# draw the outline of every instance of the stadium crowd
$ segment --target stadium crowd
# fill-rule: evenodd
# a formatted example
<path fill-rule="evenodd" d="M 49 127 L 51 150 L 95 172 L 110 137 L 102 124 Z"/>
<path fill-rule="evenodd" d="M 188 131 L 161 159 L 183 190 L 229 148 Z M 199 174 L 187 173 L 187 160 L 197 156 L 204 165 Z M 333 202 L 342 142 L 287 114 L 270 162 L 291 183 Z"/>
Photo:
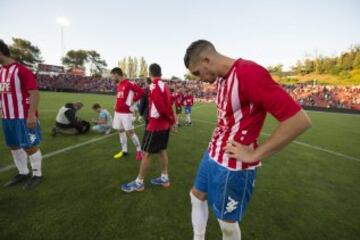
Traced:
<path fill-rule="evenodd" d="M 300 84 L 283 85 L 284 89 L 303 106 L 331 108 L 351 109 L 360 110 L 360 86 L 335 86 L 310 83 L 298 83 Z M 86 77 L 66 74 L 52 75 L 37 74 L 37 79 L 40 89 L 51 91 L 87 92 L 110 93 L 115 92 L 115 85 L 110 78 Z M 176 89 L 191 90 L 196 101 L 201 102 L 209 102 L 213 101 L 216 94 L 216 90 L 213 85 L 198 81 L 167 80 L 169 86 L 172 92 Z M 133 79 L 137 84 L 143 87 L 145 85 L 145 81 L 141 79 Z"/>

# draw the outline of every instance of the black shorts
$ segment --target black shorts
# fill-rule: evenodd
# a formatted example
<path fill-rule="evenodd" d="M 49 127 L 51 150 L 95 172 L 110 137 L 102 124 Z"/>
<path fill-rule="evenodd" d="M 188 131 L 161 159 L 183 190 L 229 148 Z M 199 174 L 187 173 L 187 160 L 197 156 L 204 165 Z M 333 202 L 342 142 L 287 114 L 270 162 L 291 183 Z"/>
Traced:
<path fill-rule="evenodd" d="M 151 153 L 158 153 L 162 150 L 168 149 L 167 148 L 167 147 L 169 139 L 169 130 L 151 132 L 146 130 L 143 137 L 142 145 L 142 149 L 144 152 Z"/>
<path fill-rule="evenodd" d="M 181 114 L 182 110 L 182 107 L 180 106 L 176 106 L 175 109 L 176 114 Z"/>

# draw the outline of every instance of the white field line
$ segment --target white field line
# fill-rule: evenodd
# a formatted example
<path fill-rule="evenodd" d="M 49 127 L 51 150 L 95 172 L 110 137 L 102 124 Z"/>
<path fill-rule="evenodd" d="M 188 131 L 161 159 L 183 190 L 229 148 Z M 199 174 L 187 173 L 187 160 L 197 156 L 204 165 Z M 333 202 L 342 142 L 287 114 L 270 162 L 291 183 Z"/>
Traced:
<path fill-rule="evenodd" d="M 114 133 L 106 135 L 99 137 L 94 138 L 81 143 L 66 147 L 43 155 L 43 159 L 46 159 L 63 153 L 66 152 L 82 147 L 95 142 L 101 141 L 117 134 L 117 132 L 114 132 Z M 10 164 L 0 169 L 0 173 L 16 168 L 14 164 Z M 135 126 L 135 129 L 140 127 L 144 125 L 145 124 L 143 124 Z"/>
<path fill-rule="evenodd" d="M 43 155 L 43 159 L 46 159 L 63 153 L 66 152 L 82 147 L 95 142 L 101 141 L 110 137 L 118 133 L 116 131 L 115 133 L 91 139 L 87 141 L 74 145 L 63 148 L 60 149 Z M 16 168 L 14 164 L 10 164 L 0 168 L 0 173 L 5 172 L 12 169 Z M 197 109 L 207 105 L 205 104 L 201 104 L 203 105 L 193 107 L 193 109 Z M 137 128 L 142 126 L 145 124 L 142 124 L 140 125 L 134 127 Z"/>
<path fill-rule="evenodd" d="M 356 157 L 345 154 L 331 150 L 322 147 L 307 143 L 295 140 L 295 141 L 291 142 L 311 149 L 312 149 L 328 153 L 332 155 L 338 156 L 349 160 L 353 160 L 359 162 L 360 162 L 360 159 Z M 198 122 L 215 125 L 217 123 L 210 121 L 198 119 L 193 119 L 193 121 Z M 261 132 L 262 135 L 269 136 L 270 134 L 265 132 Z"/>

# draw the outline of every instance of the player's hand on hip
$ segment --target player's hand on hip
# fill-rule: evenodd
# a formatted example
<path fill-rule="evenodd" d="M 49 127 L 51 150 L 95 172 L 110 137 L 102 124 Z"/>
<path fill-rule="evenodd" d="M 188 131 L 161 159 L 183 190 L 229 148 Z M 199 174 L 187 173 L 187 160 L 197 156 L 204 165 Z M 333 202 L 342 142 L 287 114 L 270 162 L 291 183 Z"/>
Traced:
<path fill-rule="evenodd" d="M 37 117 L 33 114 L 29 114 L 27 121 L 27 127 L 31 129 L 35 128 L 36 126 L 37 121 Z"/>
<path fill-rule="evenodd" d="M 235 158 L 240 161 L 248 163 L 252 163 L 257 161 L 258 159 L 255 158 L 255 153 L 254 149 L 250 146 L 247 146 L 237 142 L 233 141 L 228 141 L 227 146 L 226 144 L 225 150 L 226 154 L 231 158 Z"/>

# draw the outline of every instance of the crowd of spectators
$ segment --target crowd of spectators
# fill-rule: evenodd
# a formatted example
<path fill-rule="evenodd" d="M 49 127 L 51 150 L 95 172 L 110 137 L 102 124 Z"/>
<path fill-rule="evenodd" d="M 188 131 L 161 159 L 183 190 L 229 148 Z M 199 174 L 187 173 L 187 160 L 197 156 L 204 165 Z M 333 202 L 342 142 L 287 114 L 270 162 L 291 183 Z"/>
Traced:
<path fill-rule="evenodd" d="M 301 84 L 283 85 L 284 89 L 303 106 L 311 106 L 329 108 L 353 109 L 360 110 L 360 86 L 340 86 L 324 85 L 312 83 L 299 83 Z M 87 92 L 94 93 L 115 93 L 116 84 L 109 78 L 92 77 L 71 75 L 70 74 L 48 75 L 42 75 L 37 75 L 37 79 L 40 89 L 51 91 Z M 216 91 L 214 85 L 198 81 L 167 80 L 169 86 L 172 92 L 179 88 L 185 91 L 191 90 L 196 100 L 203 102 L 211 102 L 215 99 Z M 145 81 L 142 79 L 133 79 L 139 86 L 144 86 Z"/>

